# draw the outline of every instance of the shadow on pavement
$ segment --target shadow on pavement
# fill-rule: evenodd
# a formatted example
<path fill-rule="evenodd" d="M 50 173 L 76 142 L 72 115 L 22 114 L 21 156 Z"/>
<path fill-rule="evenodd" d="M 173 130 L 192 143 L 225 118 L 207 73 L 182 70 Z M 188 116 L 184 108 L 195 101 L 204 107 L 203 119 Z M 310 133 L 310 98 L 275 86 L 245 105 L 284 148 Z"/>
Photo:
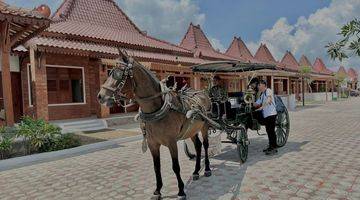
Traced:
<path fill-rule="evenodd" d="M 236 146 L 231 144 L 224 147 L 221 154 L 211 158 L 210 162 L 213 173 L 212 177 L 207 178 L 203 176 L 197 181 L 190 181 L 185 185 L 189 199 L 235 199 L 239 196 L 241 184 L 247 170 L 247 167 L 262 161 L 269 160 L 283 156 L 285 154 L 292 152 L 300 152 L 302 146 L 307 144 L 309 141 L 299 143 L 297 142 L 288 142 L 284 147 L 280 148 L 278 154 L 271 156 L 267 156 L 261 151 L 268 145 L 268 140 L 264 138 L 252 138 L 250 140 L 248 160 L 244 164 L 240 165 Z"/>

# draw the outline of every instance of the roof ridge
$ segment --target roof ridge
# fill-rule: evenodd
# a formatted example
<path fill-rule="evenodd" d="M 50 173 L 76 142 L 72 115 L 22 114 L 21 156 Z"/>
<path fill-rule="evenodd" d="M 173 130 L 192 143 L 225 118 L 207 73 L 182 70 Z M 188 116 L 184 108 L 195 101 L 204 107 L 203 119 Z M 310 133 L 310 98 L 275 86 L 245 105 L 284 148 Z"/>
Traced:
<path fill-rule="evenodd" d="M 299 65 L 299 64 L 292 53 L 291 52 L 287 50 L 283 57 L 282 58 L 280 62 L 280 63 L 287 64 L 292 64 L 285 61 L 287 60 L 285 60 L 286 58 L 290 59 L 290 62 L 294 62 L 298 67 Z"/>
<path fill-rule="evenodd" d="M 54 22 L 62 21 L 66 21 L 69 15 L 70 11 L 73 7 L 75 0 L 63 0 L 63 2 L 61 4 L 53 14 L 51 17 L 51 18 L 53 21 Z M 65 13 L 64 15 L 62 14 Z"/>
<path fill-rule="evenodd" d="M 112 2 L 118 10 L 119 11 L 120 11 L 131 24 L 132 25 L 139 31 L 139 33 L 145 36 L 147 35 L 145 34 L 144 33 L 144 32 L 140 30 L 128 16 L 124 11 L 123 13 L 123 11 L 117 4 L 114 0 L 106 0 Z"/>
<path fill-rule="evenodd" d="M 209 45 L 210 45 L 211 49 L 216 51 L 209 40 L 206 35 L 203 31 L 200 26 L 200 25 L 199 23 L 196 27 L 201 31 L 201 33 L 204 37 Z"/>

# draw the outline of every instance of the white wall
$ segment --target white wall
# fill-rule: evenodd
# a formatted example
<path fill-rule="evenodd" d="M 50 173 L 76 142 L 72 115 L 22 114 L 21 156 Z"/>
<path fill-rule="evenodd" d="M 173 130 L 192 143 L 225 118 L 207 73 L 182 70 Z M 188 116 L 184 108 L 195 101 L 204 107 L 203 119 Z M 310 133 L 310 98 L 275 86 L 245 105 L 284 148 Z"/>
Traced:
<path fill-rule="evenodd" d="M 327 101 L 331 101 L 332 99 L 332 94 L 331 92 L 327 92 L 327 94 L 324 92 L 320 92 L 322 93 L 305 93 L 305 100 L 308 101 L 321 101 L 325 102 L 326 100 L 326 94 L 327 96 Z M 337 97 L 337 92 L 334 92 L 333 95 L 335 97 Z M 300 95 L 301 97 L 301 94 Z"/>
<path fill-rule="evenodd" d="M 20 72 L 19 61 L 19 60 L 18 56 L 10 56 L 10 71 L 13 72 Z M 2 56 L 0 56 L 0 72 L 1 70 Z"/>
<path fill-rule="evenodd" d="M 283 102 L 288 110 L 291 111 L 296 109 L 296 101 L 295 94 L 290 94 L 292 95 L 288 95 L 280 96 Z"/>

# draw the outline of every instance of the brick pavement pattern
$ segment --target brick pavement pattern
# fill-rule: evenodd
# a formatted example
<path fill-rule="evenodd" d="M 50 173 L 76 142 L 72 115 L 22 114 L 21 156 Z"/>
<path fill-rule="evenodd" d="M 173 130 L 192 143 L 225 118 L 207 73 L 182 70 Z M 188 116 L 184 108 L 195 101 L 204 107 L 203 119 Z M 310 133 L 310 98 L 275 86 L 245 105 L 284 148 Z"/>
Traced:
<path fill-rule="evenodd" d="M 199 181 L 192 181 L 191 176 L 195 163 L 187 158 L 181 148 L 179 152 L 182 176 L 186 185 L 186 191 L 189 199 L 200 199 L 204 200 L 213 199 L 234 200 L 241 199 L 360 199 L 360 98 L 356 98 L 338 102 L 331 102 L 325 105 L 291 112 L 291 131 L 287 145 L 279 150 L 278 155 L 269 157 L 264 155 L 262 149 L 267 145 L 267 138 L 251 133 L 248 161 L 244 165 L 239 164 L 235 146 L 230 144 L 223 144 L 223 149 L 221 154 L 210 159 L 213 171 L 213 176 L 208 178 L 201 176 Z M 150 198 L 155 186 L 155 179 L 151 157 L 149 152 L 141 154 L 141 141 L 119 144 L 117 148 L 109 149 L 70 158 L 0 172 L 0 199 L 134 199 L 138 200 Z M 171 160 L 167 148 L 162 148 L 161 155 L 162 172 L 164 185 L 162 192 L 165 199 L 171 199 L 176 198 L 177 190 L 177 183 L 171 167 Z"/>

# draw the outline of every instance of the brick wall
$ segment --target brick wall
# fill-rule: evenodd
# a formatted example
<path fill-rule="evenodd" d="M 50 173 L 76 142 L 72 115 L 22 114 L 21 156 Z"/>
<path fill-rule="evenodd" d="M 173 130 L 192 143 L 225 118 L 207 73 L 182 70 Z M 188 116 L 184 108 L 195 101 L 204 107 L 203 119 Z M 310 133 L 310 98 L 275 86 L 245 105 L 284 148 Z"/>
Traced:
<path fill-rule="evenodd" d="M 97 74 L 98 72 L 96 71 L 99 65 L 97 60 L 93 60 L 86 57 L 65 55 L 59 54 L 46 54 L 46 64 L 49 65 L 74 66 L 84 67 L 85 81 L 85 95 L 86 103 L 79 105 L 48 105 L 48 116 L 49 120 L 55 120 L 77 118 L 88 117 L 97 113 L 99 109 L 97 105 L 96 95 L 100 87 L 95 84 L 99 83 Z M 23 63 L 21 72 L 22 78 L 22 83 L 23 105 L 25 115 L 35 116 L 33 107 L 29 106 L 28 76 L 28 71 L 27 64 L 29 64 L 29 58 L 26 58 Z M 46 97 L 39 91 L 37 95 L 38 98 L 48 98 L 46 93 Z M 44 70 L 45 75 L 40 76 L 40 74 L 36 74 L 40 77 L 46 77 L 46 71 Z"/>

